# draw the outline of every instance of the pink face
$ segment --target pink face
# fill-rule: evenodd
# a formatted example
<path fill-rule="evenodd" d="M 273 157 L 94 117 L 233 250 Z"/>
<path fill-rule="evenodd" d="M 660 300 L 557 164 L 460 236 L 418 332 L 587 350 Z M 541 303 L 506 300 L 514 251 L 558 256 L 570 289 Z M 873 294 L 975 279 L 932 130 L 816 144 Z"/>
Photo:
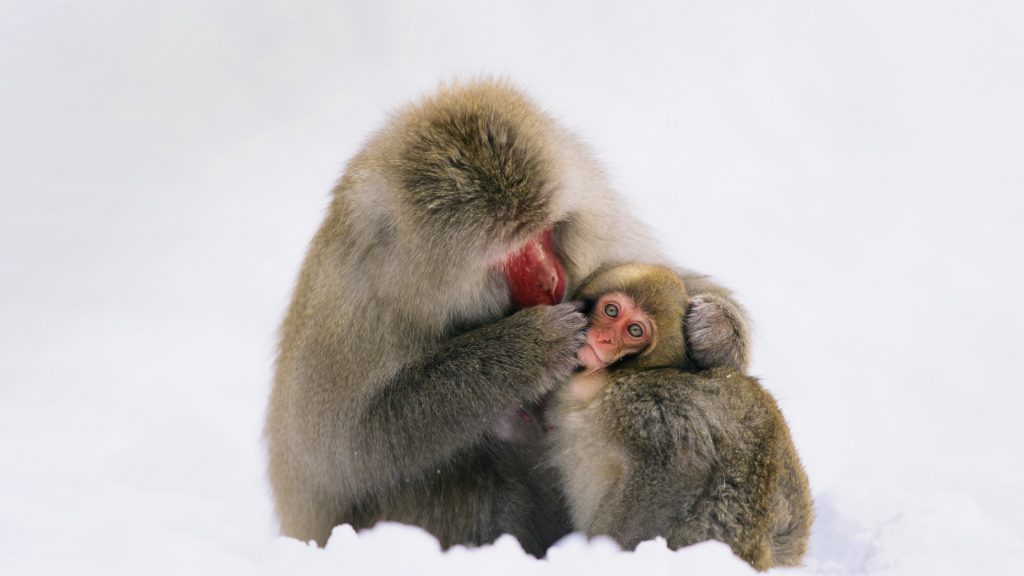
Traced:
<path fill-rule="evenodd" d="M 631 297 L 621 292 L 611 292 L 600 297 L 592 312 L 586 342 L 578 352 L 579 363 L 588 372 L 603 369 L 625 356 L 642 352 L 655 340 L 654 324 L 646 313 L 638 307 Z"/>
<path fill-rule="evenodd" d="M 566 279 L 564 268 L 555 250 L 552 229 L 547 229 L 527 243 L 500 265 L 505 274 L 513 303 L 522 308 L 545 304 L 552 305 L 561 302 L 565 291 Z"/>

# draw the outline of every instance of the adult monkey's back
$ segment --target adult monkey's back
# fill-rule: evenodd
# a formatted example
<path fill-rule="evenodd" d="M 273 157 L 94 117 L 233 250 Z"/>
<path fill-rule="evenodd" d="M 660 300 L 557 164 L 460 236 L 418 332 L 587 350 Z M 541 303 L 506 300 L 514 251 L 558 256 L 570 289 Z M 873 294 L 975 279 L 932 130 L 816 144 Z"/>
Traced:
<path fill-rule="evenodd" d="M 329 212 L 311 244 L 284 322 L 266 426 L 270 479 L 283 534 L 324 544 L 334 525 L 370 526 L 385 519 L 423 526 L 446 545 L 489 542 L 506 532 L 515 535 L 529 552 L 539 555 L 569 528 L 550 483 L 533 464 L 537 449 L 503 424 L 522 406 L 537 401 L 572 371 L 586 322 L 573 304 L 556 304 L 600 264 L 609 261 L 661 261 L 651 240 L 608 187 L 589 150 L 521 94 L 501 83 L 483 82 L 446 88 L 421 102 L 400 110 L 349 164 L 334 192 Z"/>

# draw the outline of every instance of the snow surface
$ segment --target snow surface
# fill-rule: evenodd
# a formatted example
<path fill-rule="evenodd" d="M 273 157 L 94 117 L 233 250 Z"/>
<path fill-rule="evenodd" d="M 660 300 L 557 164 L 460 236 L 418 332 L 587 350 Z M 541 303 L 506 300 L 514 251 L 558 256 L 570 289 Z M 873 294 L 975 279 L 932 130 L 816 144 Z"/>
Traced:
<path fill-rule="evenodd" d="M 618 187 L 680 263 L 712 274 L 735 290 L 757 323 L 753 371 L 777 397 L 791 425 L 815 492 L 818 514 L 807 564 L 795 574 L 1024 574 L 1024 521 L 1021 378 L 1024 208 L 1024 4 L 1012 1 L 702 2 L 306 2 L 0 1 L 0 528 L 0 575 L 60 574 L 615 573 L 746 573 L 750 570 L 716 542 L 672 553 L 658 540 L 625 555 L 608 542 L 569 537 L 542 562 L 527 558 L 509 538 L 487 547 L 440 554 L 434 540 L 416 529 L 388 524 L 358 535 L 341 526 L 324 550 L 276 536 L 260 437 L 277 329 L 304 251 L 344 163 L 392 108 L 433 88 L 439 80 L 492 72 L 509 76 L 594 144 Z"/>

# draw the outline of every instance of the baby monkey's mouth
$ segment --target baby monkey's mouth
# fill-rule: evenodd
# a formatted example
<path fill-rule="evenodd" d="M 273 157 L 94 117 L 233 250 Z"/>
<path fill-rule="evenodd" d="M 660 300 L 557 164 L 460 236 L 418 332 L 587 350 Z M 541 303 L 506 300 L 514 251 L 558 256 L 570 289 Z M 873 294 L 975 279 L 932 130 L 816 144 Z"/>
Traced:
<path fill-rule="evenodd" d="M 582 372 L 587 373 L 593 372 L 602 369 L 608 365 L 608 362 L 603 359 L 594 347 L 588 341 L 578 350 L 577 355 L 578 361 Z"/>

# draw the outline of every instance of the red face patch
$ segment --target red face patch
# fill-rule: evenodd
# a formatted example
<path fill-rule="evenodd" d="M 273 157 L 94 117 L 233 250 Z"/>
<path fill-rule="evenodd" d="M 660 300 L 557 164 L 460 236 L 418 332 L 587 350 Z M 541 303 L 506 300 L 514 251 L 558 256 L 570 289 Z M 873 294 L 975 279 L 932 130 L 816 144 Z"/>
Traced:
<path fill-rule="evenodd" d="M 509 256 L 502 266 L 510 291 L 512 300 L 518 307 L 523 308 L 544 304 L 551 305 L 561 302 L 566 288 L 565 271 L 554 249 L 551 229 L 548 229 L 527 243 L 518 251 Z"/>

